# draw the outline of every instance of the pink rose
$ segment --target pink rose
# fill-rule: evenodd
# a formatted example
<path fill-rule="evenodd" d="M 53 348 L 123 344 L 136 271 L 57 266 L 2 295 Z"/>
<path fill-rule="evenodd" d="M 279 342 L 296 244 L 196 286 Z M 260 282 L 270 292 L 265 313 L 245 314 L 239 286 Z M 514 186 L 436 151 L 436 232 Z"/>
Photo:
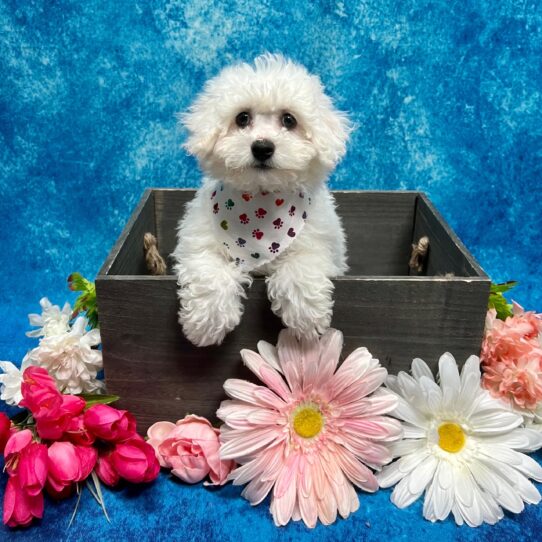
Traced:
<path fill-rule="evenodd" d="M 81 446 L 75 445 L 69 442 L 54 442 L 48 449 L 48 467 L 47 490 L 55 496 L 70 494 L 72 486 L 74 482 L 80 482 L 86 479 L 92 471 L 96 463 L 97 457 L 97 450 L 92 447 Z"/>
<path fill-rule="evenodd" d="M 174 424 L 170 422 L 158 422 L 152 425 L 148 431 L 149 443 L 154 449 L 161 465 L 172 469 L 173 474 L 188 483 L 196 483 L 202 481 L 208 474 L 213 485 L 223 485 L 227 480 L 227 476 L 235 466 L 234 461 L 221 461 L 219 455 L 219 430 L 215 428 L 204 418 L 194 415 L 189 415 Z"/>
<path fill-rule="evenodd" d="M 35 495 L 31 495 L 21 487 L 20 480 L 18 476 L 9 477 L 4 495 L 3 516 L 3 522 L 10 527 L 23 526 L 29 525 L 34 518 L 42 518 L 43 514 L 44 502 L 43 493 L 40 492 Z"/>
<path fill-rule="evenodd" d="M 86 411 L 84 417 L 84 423 L 89 432 L 98 438 L 106 441 L 119 442 L 128 439 L 136 434 L 136 424 L 135 419 L 132 414 L 124 410 L 118 410 L 107 405 L 98 404 L 93 406 Z"/>
<path fill-rule="evenodd" d="M 113 448 L 107 450 L 103 450 L 100 454 L 96 468 L 96 472 L 104 484 L 111 486 L 115 486 L 121 478 L 133 483 L 151 482 L 158 477 L 160 467 L 153 448 L 138 435 L 136 434 L 124 442 L 116 443 Z"/>
<path fill-rule="evenodd" d="M 28 429 L 12 434 L 7 443 L 4 451 L 5 461 L 5 467 L 9 476 L 18 478 L 18 487 L 30 496 L 36 496 L 42 491 L 47 475 L 47 447 L 43 444 L 33 442 L 32 432 Z"/>

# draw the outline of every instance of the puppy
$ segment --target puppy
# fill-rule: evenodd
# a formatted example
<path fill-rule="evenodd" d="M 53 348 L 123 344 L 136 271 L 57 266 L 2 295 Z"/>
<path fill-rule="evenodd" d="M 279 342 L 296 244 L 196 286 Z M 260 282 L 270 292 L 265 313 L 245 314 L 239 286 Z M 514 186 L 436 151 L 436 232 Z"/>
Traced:
<path fill-rule="evenodd" d="M 329 327 L 332 315 L 333 287 L 330 277 L 341 275 L 347 270 L 345 237 L 333 198 L 326 186 L 328 176 L 345 153 L 351 125 L 346 115 L 336 110 L 318 78 L 299 65 L 279 55 L 266 54 L 255 59 L 253 65 L 244 63 L 225 68 L 219 75 L 208 81 L 188 112 L 179 116 L 189 135 L 184 148 L 197 158 L 206 178 L 194 199 L 188 203 L 178 229 L 178 243 L 173 254 L 174 268 L 178 278 L 180 306 L 179 321 L 187 338 L 195 345 L 204 346 L 221 343 L 226 335 L 239 324 L 243 311 L 242 300 L 254 274 L 265 275 L 272 310 L 299 336 L 314 337 Z"/>

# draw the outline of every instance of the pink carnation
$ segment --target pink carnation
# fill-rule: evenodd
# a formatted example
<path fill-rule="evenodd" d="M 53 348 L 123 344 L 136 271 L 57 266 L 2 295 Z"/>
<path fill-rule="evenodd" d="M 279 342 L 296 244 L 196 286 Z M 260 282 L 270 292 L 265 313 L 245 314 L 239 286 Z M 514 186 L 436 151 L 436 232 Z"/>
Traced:
<path fill-rule="evenodd" d="M 496 318 L 496 312 L 493 308 L 488 311 L 486 322 L 486 332 L 482 347 L 481 358 L 484 370 L 483 384 L 493 395 L 507 400 L 520 409 L 535 409 L 537 405 L 542 399 L 542 316 L 531 312 L 525 312 L 519 305 L 514 304 L 514 315 L 503 321 Z"/>

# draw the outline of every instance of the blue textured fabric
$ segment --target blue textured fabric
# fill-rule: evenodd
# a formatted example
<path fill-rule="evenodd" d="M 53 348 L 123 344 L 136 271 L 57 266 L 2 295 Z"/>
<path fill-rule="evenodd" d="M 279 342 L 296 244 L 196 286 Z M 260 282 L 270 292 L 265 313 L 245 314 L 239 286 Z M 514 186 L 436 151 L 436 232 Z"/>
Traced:
<path fill-rule="evenodd" d="M 424 189 L 494 280 L 519 279 L 515 298 L 527 307 L 542 310 L 542 293 L 538 286 L 541 255 L 542 93 L 542 14 L 539 2 L 481 0 L 477 2 L 409 0 L 317 1 L 182 0 L 53 2 L 1 0 L 0 9 L 0 358 L 19 361 L 33 342 L 25 337 L 27 312 L 35 312 L 42 294 L 59 304 L 70 298 L 65 288 L 65 278 L 74 269 L 94 277 L 145 186 L 197 186 L 199 175 L 195 162 L 180 149 L 181 135 L 173 114 L 187 107 L 205 80 L 231 61 L 251 59 L 262 51 L 283 52 L 319 74 L 339 107 L 349 111 L 359 127 L 352 138 L 348 154 L 330 181 L 335 189 Z M 107 524 L 99 508 L 86 493 L 72 528 L 66 529 L 75 502 L 47 503 L 43 523 L 27 532 L 0 530 L 0 539 L 91 540 L 310 540 L 432 539 L 437 540 L 538 540 L 542 520 L 542 508 L 529 506 L 521 516 L 507 516 L 497 527 L 458 528 L 449 520 L 436 526 L 422 520 L 420 502 L 403 512 L 389 504 L 389 490 L 361 497 L 361 508 L 351 519 L 311 532 L 298 524 L 275 530 L 265 505 L 252 509 L 234 487 L 212 490 L 173 483 L 164 475 L 146 491 L 128 488 L 105 492 L 112 525 Z"/>

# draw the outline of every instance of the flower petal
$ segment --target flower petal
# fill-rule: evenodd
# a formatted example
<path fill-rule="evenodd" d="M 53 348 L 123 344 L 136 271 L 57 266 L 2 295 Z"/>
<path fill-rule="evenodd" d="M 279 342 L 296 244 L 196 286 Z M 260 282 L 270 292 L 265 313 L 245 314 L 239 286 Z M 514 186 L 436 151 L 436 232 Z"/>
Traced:
<path fill-rule="evenodd" d="M 457 401 L 460 388 L 460 378 L 457 364 L 454 357 L 448 352 L 439 357 L 439 368 L 440 384 L 443 395 L 443 406 L 446 408 L 451 408 Z"/>

